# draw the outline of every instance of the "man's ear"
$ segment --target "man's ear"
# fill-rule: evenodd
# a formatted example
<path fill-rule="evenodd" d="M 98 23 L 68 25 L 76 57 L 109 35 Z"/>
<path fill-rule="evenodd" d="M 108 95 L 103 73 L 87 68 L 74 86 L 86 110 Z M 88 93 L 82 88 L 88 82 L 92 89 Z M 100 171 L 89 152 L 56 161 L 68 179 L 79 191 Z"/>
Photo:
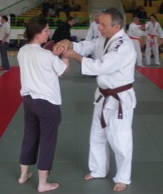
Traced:
<path fill-rule="evenodd" d="M 118 23 L 116 26 L 115 24 L 115 28 L 118 32 L 121 28 L 121 27 Z"/>

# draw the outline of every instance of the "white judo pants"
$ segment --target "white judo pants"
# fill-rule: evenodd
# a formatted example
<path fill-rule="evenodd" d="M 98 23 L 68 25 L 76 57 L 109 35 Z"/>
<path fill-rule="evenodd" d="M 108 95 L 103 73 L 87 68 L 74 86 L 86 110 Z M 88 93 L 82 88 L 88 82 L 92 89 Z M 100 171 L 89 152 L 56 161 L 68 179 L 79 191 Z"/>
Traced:
<path fill-rule="evenodd" d="M 117 119 L 118 114 L 118 110 L 104 109 L 104 115 L 107 126 L 106 128 L 102 128 L 100 123 L 101 111 L 101 106 L 95 106 L 94 111 L 92 124 L 90 136 L 90 140 L 89 163 L 89 167 L 91 174 L 94 178 L 103 178 L 108 174 L 109 170 L 110 156 L 109 157 L 110 150 L 110 146 L 115 154 L 115 158 L 117 170 L 116 174 L 113 180 L 115 183 L 119 182 L 127 184 L 131 183 L 131 176 L 132 154 L 133 150 L 132 133 L 132 125 L 133 113 L 133 109 L 123 110 L 123 119 Z"/>
<path fill-rule="evenodd" d="M 140 41 L 136 39 L 132 39 L 137 55 L 137 58 L 136 63 L 138 66 L 142 66 L 143 65 L 142 60 L 142 54 L 141 50 Z"/>
<path fill-rule="evenodd" d="M 151 38 L 151 37 L 147 35 L 146 42 L 146 46 L 145 55 L 146 65 L 150 65 L 151 63 L 151 52 L 153 49 L 154 59 L 155 64 L 156 64 L 160 65 L 159 54 L 159 50 L 158 41 L 157 37 Z"/>

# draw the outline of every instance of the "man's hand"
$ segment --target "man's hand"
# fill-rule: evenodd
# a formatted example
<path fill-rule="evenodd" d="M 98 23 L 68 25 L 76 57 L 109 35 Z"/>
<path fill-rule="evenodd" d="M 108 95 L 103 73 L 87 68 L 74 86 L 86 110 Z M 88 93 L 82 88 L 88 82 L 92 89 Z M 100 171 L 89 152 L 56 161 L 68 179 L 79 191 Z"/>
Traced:
<path fill-rule="evenodd" d="M 74 58 L 74 55 L 77 54 L 76 52 L 71 49 L 68 50 L 63 53 L 63 56 L 66 58 Z"/>
<path fill-rule="evenodd" d="M 53 52 L 55 55 L 59 55 L 65 53 L 68 49 L 72 49 L 73 47 L 72 41 L 71 43 L 69 40 L 65 39 L 63 40 L 62 40 L 56 43 L 53 47 Z"/>
<path fill-rule="evenodd" d="M 67 58 L 71 59 L 70 58 L 75 60 L 80 63 L 81 63 L 82 60 L 82 56 L 77 53 L 71 49 L 67 50 L 65 53 L 64 51 L 63 57 Z"/>

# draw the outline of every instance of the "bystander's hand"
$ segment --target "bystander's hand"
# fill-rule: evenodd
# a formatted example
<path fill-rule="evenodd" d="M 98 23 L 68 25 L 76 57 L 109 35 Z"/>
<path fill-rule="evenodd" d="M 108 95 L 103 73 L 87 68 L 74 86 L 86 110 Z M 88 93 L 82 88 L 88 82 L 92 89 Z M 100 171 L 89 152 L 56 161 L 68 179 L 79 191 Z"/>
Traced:
<path fill-rule="evenodd" d="M 140 29 L 144 31 L 145 29 L 145 25 L 144 24 L 140 26 Z"/>
<path fill-rule="evenodd" d="M 144 37 L 140 37 L 140 46 L 143 48 L 145 44 L 145 42 Z"/>
<path fill-rule="evenodd" d="M 159 45 L 162 45 L 163 43 L 163 38 L 160 38 L 159 41 Z"/>

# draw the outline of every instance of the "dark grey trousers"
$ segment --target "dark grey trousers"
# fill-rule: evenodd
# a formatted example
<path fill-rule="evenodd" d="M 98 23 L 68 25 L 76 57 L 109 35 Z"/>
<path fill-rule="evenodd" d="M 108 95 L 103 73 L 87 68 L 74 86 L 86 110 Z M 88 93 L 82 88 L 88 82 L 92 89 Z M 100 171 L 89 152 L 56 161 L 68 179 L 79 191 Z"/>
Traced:
<path fill-rule="evenodd" d="M 53 162 L 56 145 L 57 141 L 58 127 L 61 121 L 60 105 L 54 105 L 49 102 L 45 100 L 39 99 L 32 99 L 30 95 L 23 97 L 24 113 L 24 120 L 25 124 L 24 131 L 24 135 L 21 152 L 20 157 L 20 164 L 27 165 L 32 165 L 37 163 L 38 169 L 41 170 L 51 170 Z"/>
<path fill-rule="evenodd" d="M 10 67 L 10 66 L 7 53 L 8 47 L 9 47 L 9 43 L 7 42 L 6 41 L 3 45 L 1 40 L 0 43 L 0 52 L 1 56 L 2 68 L 6 70 L 11 68 Z"/>

